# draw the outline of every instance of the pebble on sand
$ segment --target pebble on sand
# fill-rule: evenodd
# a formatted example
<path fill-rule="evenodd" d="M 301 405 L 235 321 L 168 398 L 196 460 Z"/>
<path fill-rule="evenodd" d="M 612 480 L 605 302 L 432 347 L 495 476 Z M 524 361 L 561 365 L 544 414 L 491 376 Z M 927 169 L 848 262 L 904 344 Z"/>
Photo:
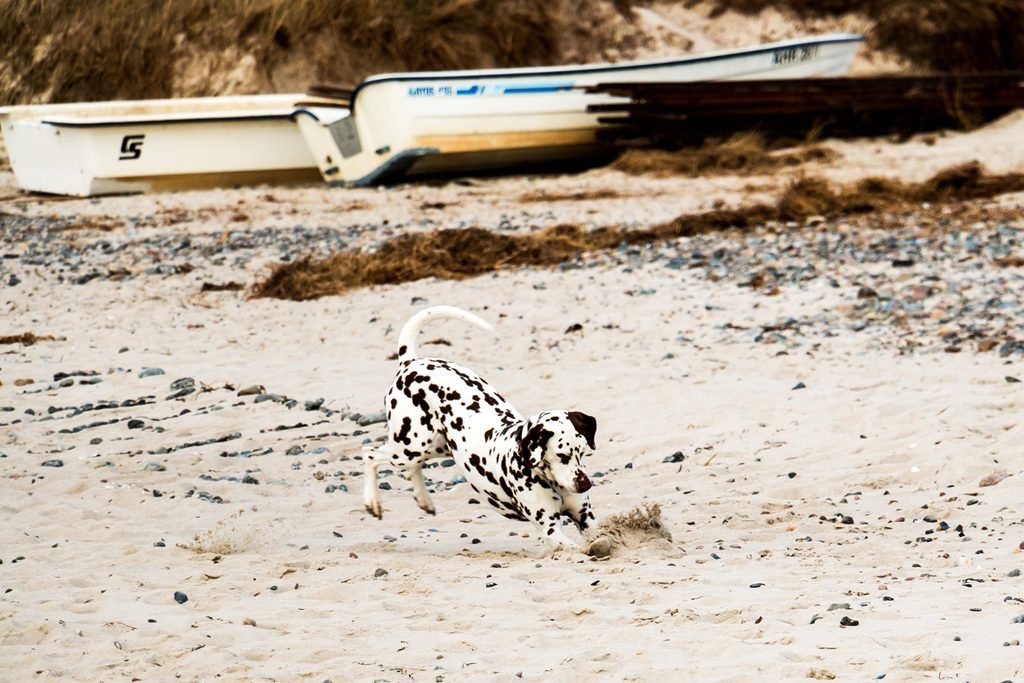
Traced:
<path fill-rule="evenodd" d="M 173 596 L 175 601 L 179 604 L 183 604 L 188 601 L 188 597 L 185 593 L 180 591 L 176 591 Z"/>

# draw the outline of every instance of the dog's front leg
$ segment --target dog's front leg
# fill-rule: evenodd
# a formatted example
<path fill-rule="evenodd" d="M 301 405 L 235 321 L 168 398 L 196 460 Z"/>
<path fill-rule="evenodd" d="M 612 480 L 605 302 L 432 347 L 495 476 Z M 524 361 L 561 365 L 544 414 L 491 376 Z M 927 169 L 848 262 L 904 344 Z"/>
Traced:
<path fill-rule="evenodd" d="M 587 531 L 591 524 L 595 519 L 587 494 L 572 493 L 563 495 L 562 507 L 562 511 L 569 516 L 581 532 Z"/>
<path fill-rule="evenodd" d="M 529 518 L 539 529 L 543 538 L 547 539 L 553 546 L 576 550 L 581 546 L 564 534 L 562 527 L 562 502 L 558 496 L 549 489 L 535 488 L 531 490 L 530 500 L 531 504 L 527 511 Z"/>

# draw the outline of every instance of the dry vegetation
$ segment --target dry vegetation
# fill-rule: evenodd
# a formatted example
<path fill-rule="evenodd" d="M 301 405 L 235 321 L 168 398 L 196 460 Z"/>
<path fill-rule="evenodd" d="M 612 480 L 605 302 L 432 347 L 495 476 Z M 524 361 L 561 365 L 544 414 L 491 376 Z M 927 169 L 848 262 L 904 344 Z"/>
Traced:
<path fill-rule="evenodd" d="M 860 13 L 872 20 L 875 26 L 868 37 L 871 45 L 898 53 L 921 68 L 938 71 L 995 71 L 1024 68 L 1024 3 L 1019 0 L 781 0 L 709 0 L 720 10 L 734 10 L 751 15 L 770 8 L 788 11 L 800 17 L 835 16 L 850 13 Z M 687 0 L 692 6 L 703 0 Z"/>
<path fill-rule="evenodd" d="M 375 252 L 341 252 L 324 259 L 304 259 L 276 266 L 266 279 L 254 286 L 254 297 L 306 300 L 343 293 L 357 287 L 401 283 L 429 277 L 456 279 L 471 277 L 508 267 L 556 265 L 585 252 L 612 248 L 620 244 L 643 244 L 716 231 L 753 228 L 769 222 L 803 221 L 815 216 L 831 217 L 898 208 L 902 206 L 977 199 L 1024 190 L 1024 174 L 987 175 L 977 162 L 946 169 L 923 183 L 910 184 L 882 178 L 869 178 L 838 189 L 817 178 L 802 178 L 789 187 L 775 205 L 759 204 L 744 208 L 685 215 L 645 230 L 628 230 L 616 227 L 604 227 L 589 231 L 578 225 L 562 225 L 527 234 L 502 234 L 479 228 L 453 229 L 403 235 L 384 242 Z"/>
<path fill-rule="evenodd" d="M 708 140 L 700 147 L 670 151 L 655 149 L 628 149 L 608 166 L 613 169 L 634 175 L 645 174 L 659 176 L 684 175 L 693 176 L 708 175 L 765 173 L 785 167 L 797 166 L 812 161 L 828 161 L 836 158 L 837 153 L 828 148 L 820 146 L 809 146 L 791 150 L 773 152 L 768 149 L 763 136 L 757 133 L 737 133 L 724 141 Z"/>
<path fill-rule="evenodd" d="M 270 73 L 289 61 L 299 63 L 303 88 L 315 81 L 352 82 L 379 71 L 550 64 L 572 58 L 571 49 L 590 57 L 618 40 L 607 24 L 612 5 L 601 0 L 532 2 L 523 0 L 172 0 L 6 0 L 0 4 L 0 102 L 66 101 L 218 94 L 224 88 L 255 87 L 224 80 L 218 72 L 236 70 L 247 56 L 270 88 L 274 86 Z M 185 88 L 181 82 L 183 63 L 210 63 L 197 82 Z M 576 13 L 605 19 L 580 26 Z"/>
<path fill-rule="evenodd" d="M 315 82 L 351 83 L 380 71 L 553 64 L 599 58 L 608 54 L 629 55 L 646 37 L 627 21 L 634 5 L 651 4 L 643 0 L 439 0 L 22 0 L 6 0 L 0 4 L 0 104 L 199 95 L 304 88 Z M 749 13 L 782 8 L 802 17 L 831 16 L 857 11 L 876 22 L 869 38 L 874 46 L 895 51 L 926 70 L 975 71 L 1024 68 L 1024 4 L 1018 0 L 714 0 L 684 0 Z"/>

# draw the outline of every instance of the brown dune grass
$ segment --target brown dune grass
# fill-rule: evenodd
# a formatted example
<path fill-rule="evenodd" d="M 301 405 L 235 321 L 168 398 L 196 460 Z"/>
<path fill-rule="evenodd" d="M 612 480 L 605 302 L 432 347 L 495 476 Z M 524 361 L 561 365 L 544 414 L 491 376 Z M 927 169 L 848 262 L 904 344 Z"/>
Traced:
<path fill-rule="evenodd" d="M 6 0 L 0 3 L 0 104 L 40 100 L 52 102 L 171 96 L 175 91 L 176 62 L 202 53 L 215 55 L 233 49 L 238 51 L 217 68 L 226 72 L 235 67 L 241 55 L 253 55 L 260 70 L 269 74 L 275 65 L 301 54 L 311 65 L 308 81 L 352 82 L 377 71 L 558 64 L 566 49 L 589 45 L 597 51 L 612 45 L 613 34 L 597 25 L 576 26 L 578 16 L 586 16 L 600 1 L 456 0 Z M 221 94 L 202 89 L 216 87 L 205 81 L 194 94 Z"/>
<path fill-rule="evenodd" d="M 854 12 L 866 15 L 875 25 L 868 37 L 875 47 L 894 51 L 920 67 L 940 71 L 968 72 L 1009 70 L 1024 68 L 1024 3 L 1019 0 L 781 0 L 712 0 L 717 10 L 733 10 L 750 14 L 771 8 L 790 12 L 801 17 L 834 16 Z"/>
<path fill-rule="evenodd" d="M 817 145 L 782 151 L 770 151 L 763 135 L 753 132 L 733 134 L 727 140 L 708 140 L 699 148 L 685 148 L 675 151 L 652 149 L 627 149 L 608 167 L 633 175 L 671 176 L 676 175 L 696 176 L 701 175 L 744 175 L 767 172 L 781 168 L 796 166 L 813 161 L 827 161 L 835 159 L 839 154 L 828 148 Z"/>
<path fill-rule="evenodd" d="M 372 285 L 396 284 L 431 277 L 461 279 L 509 267 L 557 265 L 584 252 L 608 249 L 621 244 L 642 244 L 719 231 L 751 228 L 770 222 L 804 221 L 813 216 L 831 217 L 897 208 L 908 204 L 933 203 L 977 199 L 1015 191 L 1024 191 L 1024 174 L 987 175 L 976 162 L 944 170 L 923 183 L 907 183 L 881 178 L 870 178 L 836 189 L 820 178 L 803 178 L 792 184 L 774 205 L 758 204 L 746 207 L 683 215 L 669 222 L 643 230 L 604 227 L 589 231 L 580 226 L 562 225 L 527 234 L 502 234 L 479 228 L 453 229 L 409 234 L 387 240 L 375 251 L 344 251 L 323 259 L 304 259 L 276 266 L 267 278 L 256 284 L 251 294 L 255 297 L 307 300 Z"/>

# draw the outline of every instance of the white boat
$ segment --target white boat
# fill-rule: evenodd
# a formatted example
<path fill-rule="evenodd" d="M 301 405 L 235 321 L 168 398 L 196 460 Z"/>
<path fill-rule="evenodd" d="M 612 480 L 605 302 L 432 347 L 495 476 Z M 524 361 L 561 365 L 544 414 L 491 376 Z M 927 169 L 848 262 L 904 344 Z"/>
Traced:
<path fill-rule="evenodd" d="M 80 196 L 270 182 L 313 180 L 320 178 L 316 161 L 292 117 L 297 107 L 312 105 L 325 112 L 344 106 L 345 102 L 302 94 L 269 95 L 20 106 L 0 108 L 0 126 L 17 182 L 24 190 Z"/>
<path fill-rule="evenodd" d="M 384 74 L 365 79 L 353 90 L 350 112 L 314 107 L 299 108 L 294 115 L 325 179 L 332 183 L 359 186 L 393 181 L 404 177 L 447 172 L 467 172 L 579 158 L 600 150 L 596 140 L 597 114 L 586 113 L 588 104 L 623 101 L 610 96 L 580 92 L 582 86 L 611 82 L 729 80 L 821 77 L 844 75 L 863 37 L 853 34 L 833 34 L 679 58 L 577 66 Z"/>

